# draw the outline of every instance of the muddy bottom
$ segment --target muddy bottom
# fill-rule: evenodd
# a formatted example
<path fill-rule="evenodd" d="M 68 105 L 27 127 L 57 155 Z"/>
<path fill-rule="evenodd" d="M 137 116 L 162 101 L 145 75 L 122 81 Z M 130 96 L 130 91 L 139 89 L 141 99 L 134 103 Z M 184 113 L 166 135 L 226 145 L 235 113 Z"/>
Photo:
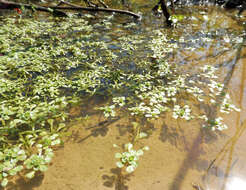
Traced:
<path fill-rule="evenodd" d="M 229 85 L 233 99 L 243 108 L 240 113 L 233 113 L 226 117 L 225 120 L 230 129 L 219 133 L 212 132 L 201 128 L 199 124 L 194 121 L 186 122 L 171 120 L 169 115 L 163 115 L 160 119 L 153 122 L 145 122 L 143 125 L 144 130 L 149 134 L 147 138 L 136 143 L 136 148 L 148 145 L 150 149 L 140 159 L 138 168 L 132 174 L 128 174 L 124 171 L 116 167 L 114 155 L 118 150 L 112 146 L 115 144 L 121 145 L 129 142 L 132 132 L 131 124 L 127 118 L 120 118 L 110 121 L 106 120 L 100 115 L 91 116 L 87 121 L 78 121 L 73 123 L 70 131 L 72 134 L 67 138 L 64 147 L 57 149 L 53 163 L 45 174 L 36 177 L 30 181 L 26 182 L 23 179 L 17 180 L 15 184 L 10 184 L 9 190 L 108 190 L 112 189 L 119 190 L 194 190 L 205 190 L 215 189 L 236 190 L 246 189 L 246 168 L 245 164 L 246 156 L 246 132 L 245 134 L 246 124 L 245 120 L 246 112 L 243 106 L 245 103 L 245 76 L 246 68 L 242 61 L 237 64 L 242 65 L 233 73 L 242 77 L 241 83 L 233 79 Z"/>

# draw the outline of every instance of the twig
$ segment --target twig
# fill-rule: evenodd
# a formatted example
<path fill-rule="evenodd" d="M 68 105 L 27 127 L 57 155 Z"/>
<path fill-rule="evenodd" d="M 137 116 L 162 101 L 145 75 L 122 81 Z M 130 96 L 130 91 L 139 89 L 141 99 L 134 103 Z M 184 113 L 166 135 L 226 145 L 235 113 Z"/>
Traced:
<path fill-rule="evenodd" d="M 25 4 L 12 2 L 10 1 L 0 0 L 0 9 L 9 9 L 20 8 L 24 7 L 24 8 L 32 10 L 36 10 L 46 12 L 52 13 L 55 16 L 62 17 L 66 17 L 69 16 L 65 13 L 59 10 L 55 10 L 50 8 L 51 7 L 45 7 L 37 5 Z"/>
<path fill-rule="evenodd" d="M 167 25 L 170 26 L 171 26 L 172 22 L 168 19 L 170 18 L 170 14 L 169 13 L 166 5 L 165 0 L 159 0 L 159 1 L 152 9 L 152 11 L 156 13 L 157 12 L 160 5 L 161 5 L 162 10 L 164 17 L 165 15 Z M 172 5 L 173 7 L 173 2 Z"/>
<path fill-rule="evenodd" d="M 77 6 L 71 3 L 61 0 L 60 3 L 55 7 L 58 7 L 62 4 L 67 5 L 73 7 L 77 7 Z"/>
<path fill-rule="evenodd" d="M 240 16 L 243 11 L 246 10 L 246 2 L 244 1 L 243 0 L 241 8 L 239 9 L 238 16 Z"/>
<path fill-rule="evenodd" d="M 65 7 L 49 6 L 45 8 L 47 8 L 64 10 L 77 10 L 77 11 L 81 10 L 95 12 L 112 12 L 110 13 L 114 12 L 117 13 L 124 14 L 128 15 L 133 16 L 133 17 L 138 19 L 142 17 L 141 16 L 137 14 L 130 11 L 117 9 L 106 8 L 94 7 L 84 7 L 72 4 L 71 7 Z"/>
<path fill-rule="evenodd" d="M 106 3 L 101 0 L 98 0 L 99 3 L 102 4 L 103 7 L 105 8 L 109 8 L 108 5 L 104 4 Z"/>
<path fill-rule="evenodd" d="M 71 10 L 82 11 L 80 10 L 95 12 L 112 12 L 129 15 L 132 16 L 137 19 L 141 18 L 141 16 L 130 11 L 124 10 L 107 8 L 93 7 L 84 7 L 72 4 L 68 2 L 62 1 L 63 4 L 66 4 L 70 6 L 70 7 L 51 6 L 44 7 L 36 5 L 25 4 L 12 2 L 10 1 L 0 0 L 0 9 L 9 9 L 20 8 L 24 6 L 25 8 L 33 10 L 34 9 L 40 11 L 42 11 L 52 13 L 56 16 L 63 17 L 67 17 L 68 15 L 64 12 L 59 10 Z M 60 4 L 59 2 L 58 6 Z"/>
<path fill-rule="evenodd" d="M 196 190 L 203 190 L 203 188 L 198 184 L 192 183 L 192 187 Z"/>
<path fill-rule="evenodd" d="M 175 12 L 174 5 L 174 0 L 171 0 L 171 6 L 173 13 Z"/>
<path fill-rule="evenodd" d="M 164 15 L 166 18 L 166 22 L 168 26 L 171 26 L 172 22 L 170 19 L 169 21 L 170 15 L 167 8 L 165 1 L 166 0 L 160 0 L 162 11 Z"/>
<path fill-rule="evenodd" d="M 161 0 L 152 8 L 153 13 L 154 11 L 155 13 L 158 9 L 160 4 L 161 4 Z"/>
<path fill-rule="evenodd" d="M 90 7 L 97 7 L 96 4 L 92 3 L 91 2 L 87 0 L 82 0 Z"/>
<path fill-rule="evenodd" d="M 161 3 L 161 0 L 152 8 L 153 13 L 154 11 L 155 13 L 158 9 Z M 171 7 L 174 14 L 175 11 L 174 6 L 174 2 L 175 1 L 171 0 Z"/>

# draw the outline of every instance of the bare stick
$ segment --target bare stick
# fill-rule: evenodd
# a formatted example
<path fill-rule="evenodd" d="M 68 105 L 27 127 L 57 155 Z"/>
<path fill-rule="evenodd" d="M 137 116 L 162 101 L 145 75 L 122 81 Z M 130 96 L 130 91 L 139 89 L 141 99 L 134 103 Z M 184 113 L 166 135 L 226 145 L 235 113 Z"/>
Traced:
<path fill-rule="evenodd" d="M 103 7 L 105 8 L 109 8 L 108 5 L 104 4 L 106 3 L 101 0 L 98 0 L 99 3 L 102 4 Z"/>
<path fill-rule="evenodd" d="M 171 26 L 172 22 L 169 20 L 170 16 L 170 15 L 167 8 L 165 1 L 166 0 L 160 0 L 162 11 L 164 15 L 166 18 L 166 22 L 168 26 Z"/>
<path fill-rule="evenodd" d="M 160 4 L 161 4 L 161 0 L 152 8 L 153 13 L 154 11 L 155 13 L 158 9 Z"/>
<path fill-rule="evenodd" d="M 128 15 L 133 16 L 133 17 L 138 19 L 142 17 L 141 16 L 137 14 L 130 11 L 117 9 L 106 8 L 94 7 L 84 7 L 76 5 L 69 3 L 70 4 L 70 7 L 62 7 L 52 6 L 48 6 L 47 8 L 64 10 L 74 10 L 79 11 L 81 10 L 95 12 L 112 12 L 110 13 L 114 12 L 117 13 L 124 14 Z M 64 0 L 63 3 L 65 2 Z M 68 5 L 68 2 L 66 2 L 67 3 Z"/>
<path fill-rule="evenodd" d="M 67 5 L 73 7 L 77 7 L 77 6 L 71 3 L 61 0 L 60 2 L 59 5 L 58 4 L 57 7 L 59 7 L 60 4 L 61 5 L 62 4 Z"/>
<path fill-rule="evenodd" d="M 90 7 L 96 7 L 96 5 L 95 4 L 90 2 L 91 1 L 86 0 L 82 0 Z"/>
<path fill-rule="evenodd" d="M 69 16 L 65 13 L 59 10 L 50 9 L 49 7 L 43 7 L 38 5 L 34 5 L 18 3 L 12 2 L 10 1 L 0 0 L 0 9 L 11 9 L 24 7 L 24 8 L 32 10 L 44 11 L 45 12 L 53 13 L 54 16 L 65 17 Z"/>
<path fill-rule="evenodd" d="M 141 18 L 141 16 L 130 11 L 124 10 L 107 8 L 93 7 L 84 7 L 76 5 L 63 1 L 62 2 L 70 5 L 70 7 L 49 6 L 45 7 L 40 6 L 36 5 L 32 5 L 19 3 L 12 2 L 10 1 L 0 0 L 0 9 L 9 9 L 20 8 L 24 6 L 25 8 L 33 10 L 34 9 L 40 11 L 49 12 L 54 14 L 56 16 L 65 17 L 69 16 L 67 14 L 59 10 L 72 10 L 81 11 L 81 10 L 93 12 L 116 12 L 114 13 L 124 14 L 132 16 L 137 19 Z"/>

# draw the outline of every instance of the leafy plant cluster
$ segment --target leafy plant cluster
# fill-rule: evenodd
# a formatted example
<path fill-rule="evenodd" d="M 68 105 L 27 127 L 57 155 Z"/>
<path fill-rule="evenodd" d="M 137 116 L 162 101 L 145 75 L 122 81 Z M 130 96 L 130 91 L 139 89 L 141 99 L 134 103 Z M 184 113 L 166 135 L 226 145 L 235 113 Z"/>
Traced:
<path fill-rule="evenodd" d="M 108 101 L 102 106 L 96 108 L 103 112 L 105 116 L 111 118 L 121 114 L 127 114 L 131 117 L 143 117 L 149 119 L 154 119 L 160 117 L 162 113 L 171 112 L 174 119 L 202 119 L 204 126 L 220 130 L 225 128 L 221 119 L 211 118 L 202 112 L 198 114 L 193 113 L 191 97 L 201 103 L 205 102 L 215 106 L 218 98 L 223 99 L 218 109 L 227 113 L 232 110 L 240 111 L 231 102 L 228 95 L 223 96 L 223 85 L 216 80 L 216 68 L 207 64 L 197 72 L 202 74 L 190 74 L 168 60 L 169 55 L 179 48 L 178 43 L 169 43 L 169 38 L 160 30 L 152 31 L 148 37 L 133 34 L 115 39 L 108 37 L 109 41 L 105 40 L 98 31 L 116 35 L 114 31 L 110 31 L 109 17 L 98 23 L 93 25 L 90 19 L 76 19 L 72 18 L 47 20 L 46 22 L 24 19 L 18 20 L 10 18 L 6 19 L 0 18 L 3 24 L 0 28 L 0 102 L 0 169 L 1 174 L 0 178 L 2 186 L 6 186 L 9 179 L 18 173 L 24 174 L 29 178 L 33 177 L 38 171 L 45 171 L 53 155 L 53 150 L 55 146 L 60 144 L 60 132 L 66 129 L 65 121 L 69 118 L 67 110 L 74 104 L 85 102 L 88 97 L 100 95 L 106 96 Z M 120 162 L 131 171 L 135 170 L 141 151 L 136 151 L 129 145 L 125 153 L 121 153 Z M 130 30 L 129 25 L 119 30 Z M 138 135 L 143 133 L 138 129 Z M 137 27 L 133 23 L 130 27 Z"/>
<path fill-rule="evenodd" d="M 0 176 L 1 184 L 4 188 L 8 183 L 8 177 L 13 176 L 17 174 L 25 169 L 25 176 L 28 178 L 33 178 L 36 172 L 42 172 L 46 171 L 51 160 L 54 154 L 53 151 L 52 146 L 58 145 L 62 141 L 58 138 L 58 134 L 49 135 L 45 132 L 42 132 L 39 134 L 40 140 L 37 142 L 35 136 L 30 134 L 25 137 L 25 139 L 21 138 L 20 140 L 24 144 L 19 143 L 19 144 L 12 147 L 5 148 L 0 154 Z M 28 152 L 28 148 L 33 150 Z M 34 154 L 29 155 L 30 152 Z M 35 146 L 31 146 L 34 144 L 35 142 Z"/>
<path fill-rule="evenodd" d="M 126 111 L 133 116 L 138 116 L 153 119 L 158 118 L 164 112 L 171 112 L 174 119 L 180 118 L 185 120 L 198 119 L 205 121 L 204 126 L 214 129 L 222 130 L 226 128 L 222 121 L 222 117 L 214 118 L 210 116 L 204 110 L 200 110 L 200 113 L 194 112 L 192 114 L 192 108 L 194 108 L 194 100 L 202 104 L 207 104 L 212 109 L 217 110 L 222 113 L 228 113 L 231 111 L 240 111 L 230 100 L 229 96 L 224 88 L 224 85 L 216 80 L 218 78 L 216 75 L 217 68 L 211 65 L 204 65 L 194 73 L 189 73 L 188 71 L 182 70 L 182 66 L 177 67 L 174 63 L 170 63 L 167 58 L 170 53 L 174 53 L 175 49 L 178 49 L 177 44 L 170 44 L 166 35 L 165 35 L 158 29 L 155 33 L 155 38 L 148 44 L 145 47 L 152 50 L 149 60 L 144 59 L 136 64 L 137 69 L 136 69 L 131 73 L 121 73 L 123 80 L 120 80 L 119 86 L 123 87 L 127 87 L 127 96 L 114 96 L 112 100 L 112 104 L 99 108 L 104 111 L 105 117 L 113 117 L 117 115 L 115 110 Z M 131 38 L 127 43 L 131 46 Z M 114 100 L 121 100 L 118 102 Z"/>
<path fill-rule="evenodd" d="M 132 143 L 128 143 L 124 145 L 126 152 L 120 153 L 116 153 L 114 157 L 120 159 L 120 161 L 116 162 L 117 167 L 122 168 L 126 166 L 126 172 L 131 173 L 137 168 L 138 164 L 139 157 L 143 155 L 145 150 L 146 151 L 149 150 L 149 147 L 146 146 L 141 149 L 137 150 L 135 150 L 133 149 L 133 145 Z"/>
<path fill-rule="evenodd" d="M 105 48 L 105 44 L 101 42 L 88 41 L 92 27 L 84 20 L 65 20 L 62 25 L 55 20 L 48 22 L 37 21 L 26 19 L 17 20 L 10 18 L 0 18 L 3 24 L 0 28 L 0 96 L 1 105 L 0 106 L 0 180 L 2 186 L 6 186 L 10 177 L 19 174 L 23 174 L 28 178 L 33 178 L 37 171 L 45 171 L 53 155 L 53 147 L 60 144 L 60 131 L 66 128 L 65 123 L 68 117 L 67 111 L 69 107 L 80 100 L 81 95 L 91 96 L 101 87 L 101 78 L 104 78 L 105 73 L 109 72 L 107 68 L 99 65 L 102 58 L 96 56 L 98 50 L 105 49 L 106 52 L 101 52 L 104 57 L 110 56 L 109 51 Z M 76 33 L 69 36 L 71 32 L 78 30 L 78 26 L 82 26 L 82 29 Z M 78 35 L 81 41 L 75 41 L 73 35 Z M 81 71 L 76 74 L 77 70 Z"/>

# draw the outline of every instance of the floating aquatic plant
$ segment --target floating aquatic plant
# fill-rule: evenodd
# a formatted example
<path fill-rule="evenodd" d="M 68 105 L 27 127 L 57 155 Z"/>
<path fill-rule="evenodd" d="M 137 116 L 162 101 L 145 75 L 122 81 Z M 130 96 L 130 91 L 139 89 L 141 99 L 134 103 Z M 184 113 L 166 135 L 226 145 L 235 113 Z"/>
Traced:
<path fill-rule="evenodd" d="M 178 119 L 178 118 L 182 118 L 186 120 L 190 120 L 192 118 L 191 114 L 191 110 L 189 106 L 187 105 L 186 104 L 183 108 L 178 105 L 175 105 L 173 109 L 173 118 Z"/>
<path fill-rule="evenodd" d="M 217 130 L 222 131 L 228 128 L 228 127 L 227 125 L 222 123 L 223 119 L 222 117 L 218 117 L 218 118 L 213 119 L 215 120 L 208 120 L 208 125 L 203 125 L 203 127 L 205 127 L 209 128 L 214 131 Z"/>
<path fill-rule="evenodd" d="M 98 95 L 107 97 L 108 103 L 99 108 L 107 118 L 114 117 L 120 114 L 126 114 L 130 117 L 143 117 L 149 119 L 159 118 L 164 113 L 170 111 L 175 119 L 191 120 L 192 105 L 188 98 L 193 97 L 199 101 L 212 101 L 212 105 L 216 105 L 216 98 L 223 93 L 224 84 L 217 82 L 216 68 L 208 64 L 201 68 L 202 74 L 196 74 L 194 80 L 192 74 L 187 74 L 174 63 L 170 62 L 167 57 L 179 48 L 179 43 L 183 43 L 185 39 L 181 38 L 175 43 L 170 43 L 170 38 L 161 30 L 154 30 L 147 39 L 139 35 L 126 35 L 110 42 L 105 42 L 98 28 L 99 27 L 104 31 L 110 32 L 110 24 L 106 19 L 101 23 L 91 24 L 85 19 L 78 19 L 68 18 L 61 20 L 53 20 L 45 22 L 22 18 L 19 22 L 12 18 L 0 18 L 2 25 L 0 29 L 0 47 L 1 51 L 0 58 L 0 137 L 0 179 L 2 186 L 6 186 L 10 177 L 27 168 L 26 177 L 32 178 L 37 171 L 45 171 L 53 156 L 53 147 L 60 144 L 59 132 L 66 129 L 64 122 L 69 118 L 67 110 L 71 105 L 76 104 L 90 97 Z M 145 149 L 134 150 L 132 145 L 128 144 L 125 152 L 116 154 L 120 160 L 118 166 L 125 166 L 129 173 L 136 169 L 138 160 Z M 201 119 L 213 130 L 222 130 L 226 128 L 221 118 L 212 119 L 205 116 L 196 118 Z M 240 111 L 230 101 L 227 95 L 220 105 L 220 111 L 227 113 L 233 110 Z M 124 30 L 135 26 L 135 24 L 129 24 Z M 209 86 L 210 92 L 205 91 Z M 139 137 L 143 135 L 145 133 L 139 133 Z M 192 46 L 185 49 L 191 50 Z"/>
<path fill-rule="evenodd" d="M 240 112 L 240 109 L 238 108 L 234 105 L 230 103 L 230 98 L 229 94 L 226 94 L 224 99 L 223 100 L 222 105 L 221 103 L 220 111 L 223 113 L 227 113 L 228 115 L 231 111 L 235 110 L 234 111 Z"/>
<path fill-rule="evenodd" d="M 133 144 L 129 143 L 128 143 L 124 145 L 124 147 L 126 151 L 122 153 L 117 153 L 115 154 L 115 158 L 120 159 L 120 161 L 116 162 L 117 167 L 121 168 L 126 167 L 126 172 L 131 173 L 137 168 L 138 164 L 139 157 L 143 155 L 144 153 L 144 151 L 149 150 L 149 147 L 146 146 L 141 149 L 137 150 L 134 150 L 133 148 Z"/>

